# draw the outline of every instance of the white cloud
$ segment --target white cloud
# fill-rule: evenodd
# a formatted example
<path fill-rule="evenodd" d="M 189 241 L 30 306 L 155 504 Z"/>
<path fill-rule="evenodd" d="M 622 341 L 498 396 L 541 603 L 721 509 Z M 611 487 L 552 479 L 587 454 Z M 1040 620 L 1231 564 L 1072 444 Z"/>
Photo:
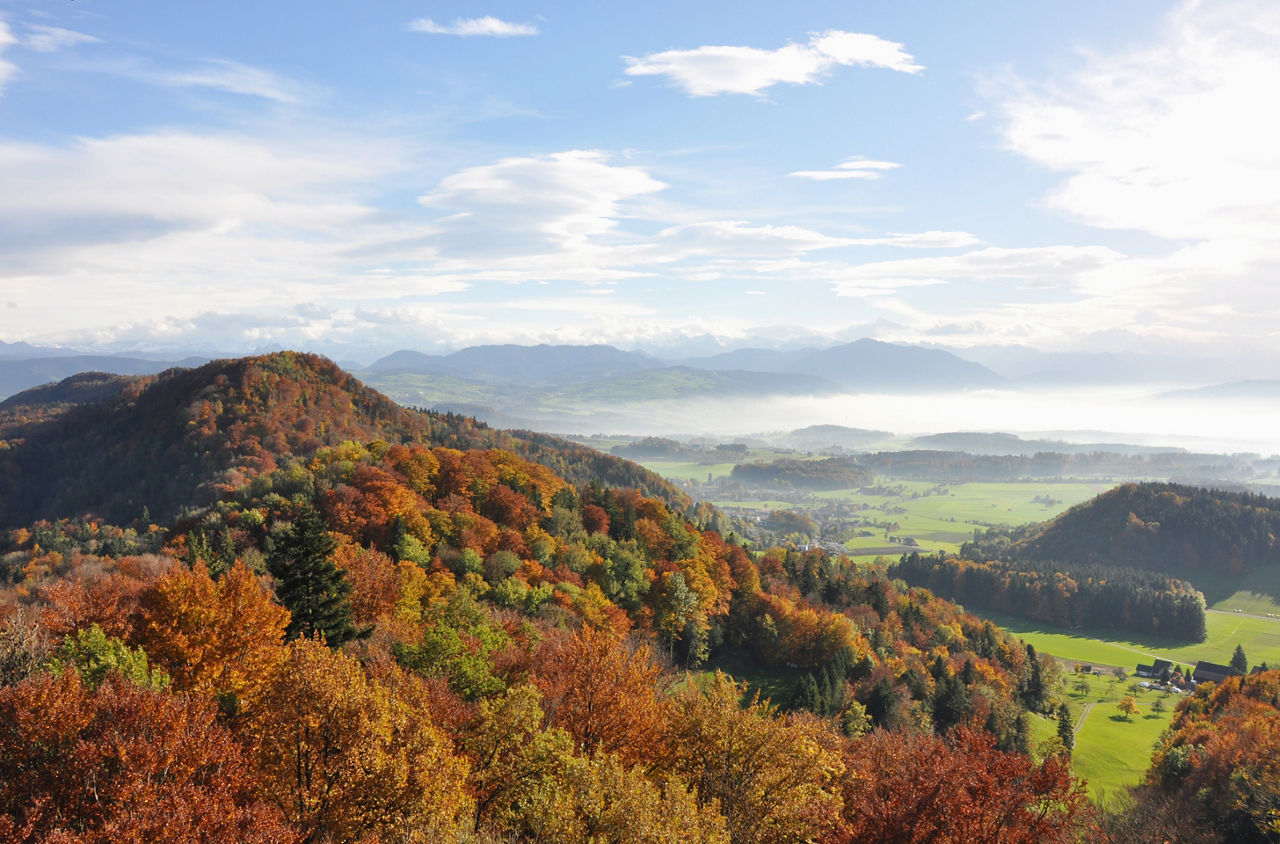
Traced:
<path fill-rule="evenodd" d="M 1168 21 L 1160 43 L 1111 55 L 1089 56 L 1080 71 L 1062 83 L 1023 86 L 1004 101 L 1006 146 L 1047 167 L 1070 175 L 1047 199 L 1049 204 L 1095 227 L 1139 230 L 1170 239 L 1245 238 L 1275 242 L 1280 226 L 1280 117 L 1271 101 L 1280 84 L 1280 4 L 1261 2 L 1186 2 Z"/>
<path fill-rule="evenodd" d="M 1021 81 L 992 91 L 1007 148 L 1065 177 L 1044 199 L 1045 205 L 1095 227 L 1138 231 L 1172 242 L 1169 252 L 1104 264 L 1077 275 L 1073 288 L 1085 298 L 1069 306 L 1059 303 L 993 311 L 991 320 L 1073 331 L 1106 329 L 1188 342 L 1247 343 L 1254 339 L 1271 347 L 1280 294 L 1274 282 L 1280 260 L 1280 117 L 1270 103 L 1270 92 L 1280 88 L 1280 6 L 1265 0 L 1199 0 L 1180 4 L 1148 43 L 1108 53 L 1085 53 L 1077 70 L 1060 78 L 1036 83 Z"/>
<path fill-rule="evenodd" d="M 695 255 L 728 254 L 738 257 L 757 255 L 797 254 L 819 249 L 824 249 L 848 245 L 851 240 L 829 236 L 797 226 L 753 225 L 744 221 L 710 221 L 666 228 L 658 232 L 650 244 L 656 260 L 677 260 Z"/>
<path fill-rule="evenodd" d="M 202 67 L 181 71 L 172 71 L 141 75 L 161 84 L 180 87 L 203 87 L 267 99 L 288 104 L 299 102 L 301 98 L 297 85 L 278 75 L 258 68 L 227 60 L 212 60 Z"/>
<path fill-rule="evenodd" d="M 501 266 L 503 258 L 525 260 L 531 256 L 543 255 L 578 269 L 590 270 L 605 247 L 597 240 L 615 230 L 627 201 L 667 187 L 639 167 L 611 164 L 609 154 L 597 151 L 572 150 L 549 155 L 501 159 L 498 163 L 468 168 L 443 179 L 432 192 L 419 198 L 422 205 L 452 212 L 434 224 L 432 242 L 441 256 L 483 260 L 484 264 Z"/>
<path fill-rule="evenodd" d="M 28 34 L 23 39 L 24 46 L 36 52 L 47 53 L 55 52 L 61 49 L 79 44 L 101 42 L 99 38 L 83 33 L 57 27 L 35 24 L 27 25 Z"/>
<path fill-rule="evenodd" d="M 166 132 L 79 140 L 66 146 L 0 142 L 0 258 L 0 286 L 18 306 L 0 317 L 0 330 L 13 335 L 56 331 L 64 335 L 138 322 L 149 325 L 164 316 L 182 320 L 216 302 L 240 310 L 273 309 L 319 298 L 359 300 L 377 288 L 367 276 L 362 284 L 344 281 L 364 268 L 343 254 L 352 246 L 387 236 L 362 196 L 392 168 L 403 166 L 393 146 L 369 138 L 366 156 L 352 157 L 346 144 L 295 137 L 276 140 Z M 438 279 L 420 284 L 409 270 L 400 284 L 386 292 L 395 296 L 444 292 L 459 285 Z"/>
<path fill-rule="evenodd" d="M 538 28 L 529 24 L 509 22 L 490 16 L 477 18 L 458 18 L 448 25 L 439 24 L 428 18 L 420 18 L 405 25 L 409 31 L 466 37 L 477 36 L 502 37 L 529 36 L 540 34 Z"/>
<path fill-rule="evenodd" d="M 8 26 L 4 20 L 0 18 L 0 54 L 17 43 L 17 39 L 13 36 Z M 6 82 L 17 73 L 18 67 L 0 57 L 0 93 L 2 93 Z"/>
<path fill-rule="evenodd" d="M 916 233 L 891 233 L 887 236 L 874 238 L 859 238 L 850 240 L 849 245 L 866 246 L 897 246 L 907 248 L 936 248 L 940 249 L 957 248 L 974 245 L 980 242 L 977 237 L 967 232 L 957 231 L 928 231 Z"/>
<path fill-rule="evenodd" d="M 1122 254 L 1105 247 L 1048 246 L 1015 248 L 990 247 L 953 256 L 903 259 L 869 263 L 849 268 L 844 274 L 847 279 L 866 281 L 913 279 L 964 279 L 982 281 L 1008 279 L 1046 284 L 1070 285 L 1077 282 L 1084 273 L 1112 266 L 1125 259 Z"/>
<path fill-rule="evenodd" d="M 672 50 L 635 57 L 624 56 L 626 74 L 633 76 L 658 75 L 667 77 L 691 96 L 699 97 L 730 93 L 762 96 L 765 90 L 779 83 L 802 85 L 818 83 L 832 70 L 841 66 L 875 67 L 916 74 L 924 70 L 900 45 L 869 34 L 830 30 L 811 34 L 807 44 L 788 44 L 774 51 L 742 46 L 704 46 L 687 50 Z"/>
<path fill-rule="evenodd" d="M 900 167 L 899 163 L 894 162 L 870 160 L 862 158 L 851 158 L 837 165 L 834 169 L 824 170 L 809 170 L 790 172 L 789 176 L 821 181 L 847 179 L 875 180 L 881 178 L 885 172 Z"/>

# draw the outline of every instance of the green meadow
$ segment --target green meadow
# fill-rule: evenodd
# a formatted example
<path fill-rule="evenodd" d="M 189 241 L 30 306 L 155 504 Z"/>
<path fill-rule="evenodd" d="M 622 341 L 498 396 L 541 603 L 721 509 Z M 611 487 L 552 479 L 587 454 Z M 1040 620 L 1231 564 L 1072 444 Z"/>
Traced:
<path fill-rule="evenodd" d="M 1133 690 L 1134 679 L 1117 680 L 1112 677 L 1066 673 L 1065 678 L 1065 698 L 1076 728 L 1076 743 L 1072 755 L 1072 766 L 1076 773 L 1087 781 L 1090 794 L 1094 800 L 1103 801 L 1111 794 L 1140 783 L 1149 765 L 1152 751 L 1162 732 L 1172 720 L 1173 710 L 1181 696 L 1174 693 L 1143 689 Z M 1031 726 L 1032 742 L 1038 744 L 1057 734 L 1056 718 L 1035 718 Z M 1138 716 L 1126 717 L 1118 709 L 1119 699 L 1132 694 L 1140 709 Z M 1162 700 L 1165 711 L 1161 714 L 1152 710 L 1156 699 Z M 1077 679 L 1084 679 L 1087 690 L 1075 689 Z M 1083 723 L 1078 719 L 1087 710 Z"/>
<path fill-rule="evenodd" d="M 1206 614 L 1207 641 L 1193 644 L 1154 637 L 1140 637 L 1128 632 L 1090 631 L 1074 631 L 982 610 L 979 614 L 1042 651 L 1069 662 L 1083 662 L 1124 667 L 1131 672 L 1138 663 L 1149 663 L 1157 657 L 1185 665 L 1193 665 L 1200 660 L 1226 664 L 1238 643 L 1243 648 L 1251 666 L 1263 662 L 1280 667 L 1280 619 L 1261 618 L 1243 614 L 1212 611 Z"/>

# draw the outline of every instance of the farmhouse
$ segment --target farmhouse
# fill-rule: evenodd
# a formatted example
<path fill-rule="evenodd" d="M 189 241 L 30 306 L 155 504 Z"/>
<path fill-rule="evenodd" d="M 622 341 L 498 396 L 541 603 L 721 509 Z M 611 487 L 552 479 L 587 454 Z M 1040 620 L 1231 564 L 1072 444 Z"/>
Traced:
<path fill-rule="evenodd" d="M 1231 676 L 1241 676 L 1241 672 L 1233 667 L 1202 661 L 1198 661 L 1195 667 L 1193 675 L 1196 683 L 1211 682 L 1219 683 Z"/>
<path fill-rule="evenodd" d="M 1169 660 L 1158 659 L 1151 665 L 1138 665 L 1135 672 L 1138 676 L 1148 678 L 1162 678 L 1165 671 L 1172 671 L 1173 665 Z"/>

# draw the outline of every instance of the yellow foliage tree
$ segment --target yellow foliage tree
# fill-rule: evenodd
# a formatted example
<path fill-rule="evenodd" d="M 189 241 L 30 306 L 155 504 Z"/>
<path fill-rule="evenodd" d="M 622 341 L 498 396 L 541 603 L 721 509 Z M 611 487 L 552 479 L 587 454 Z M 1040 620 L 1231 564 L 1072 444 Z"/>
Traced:
<path fill-rule="evenodd" d="M 835 828 L 841 807 L 838 780 L 844 769 L 837 737 L 816 718 L 801 716 L 787 722 L 768 704 L 755 700 L 745 707 L 741 705 L 743 689 L 719 671 L 700 689 L 691 683 L 674 697 L 667 734 L 672 750 L 670 769 L 695 788 L 704 807 L 715 801 L 726 818 L 732 841 L 750 844 L 803 841 L 819 838 Z"/>
<path fill-rule="evenodd" d="M 358 662 L 316 640 L 298 639 L 289 644 L 288 656 L 275 671 L 261 709 L 250 728 L 266 796 L 311 840 L 356 840 L 368 835 L 387 840 L 430 842 L 455 838 L 471 807 L 463 787 L 468 765 L 452 753 L 448 738 L 432 724 L 424 697 L 409 686 L 393 689 L 368 678 Z"/>
<path fill-rule="evenodd" d="M 695 797 L 676 777 L 669 778 L 661 789 L 636 768 L 628 769 L 616 756 L 606 755 L 588 758 L 576 757 L 570 760 L 555 788 L 538 793 L 526 813 L 526 825 L 534 839 L 545 844 L 577 844 L 581 842 L 632 842 L 642 844 L 726 844 L 730 841 L 724 818 L 710 806 L 699 806 Z"/>

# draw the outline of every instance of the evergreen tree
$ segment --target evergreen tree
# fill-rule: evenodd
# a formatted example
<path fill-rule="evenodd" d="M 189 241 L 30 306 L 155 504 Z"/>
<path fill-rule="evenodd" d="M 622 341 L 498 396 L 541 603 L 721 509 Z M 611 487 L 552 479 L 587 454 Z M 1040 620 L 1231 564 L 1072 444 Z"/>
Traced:
<path fill-rule="evenodd" d="M 1043 708 L 1045 692 L 1041 668 L 1037 653 L 1031 644 L 1026 645 L 1027 670 L 1024 680 L 1023 699 L 1026 706 L 1033 711 L 1039 711 Z"/>
<path fill-rule="evenodd" d="M 1074 746 L 1074 726 L 1072 717 L 1066 703 L 1062 701 L 1059 705 L 1057 712 L 1057 717 L 1058 723 L 1057 732 L 1068 754 L 1070 754 Z"/>
<path fill-rule="evenodd" d="M 886 678 L 882 678 L 872 688 L 865 706 L 868 714 L 876 726 L 891 728 L 896 724 L 899 716 L 900 702 L 893 685 Z"/>
<path fill-rule="evenodd" d="M 933 705 L 933 712 L 935 727 L 939 732 L 943 732 L 963 722 L 970 712 L 970 704 L 965 684 L 956 676 L 945 676 L 937 685 Z"/>
<path fill-rule="evenodd" d="M 793 709 L 811 711 L 821 715 L 820 709 L 822 703 L 820 688 L 813 674 L 808 672 L 799 682 L 794 693 L 791 705 Z"/>
<path fill-rule="evenodd" d="M 313 637 L 317 633 L 322 634 L 330 648 L 336 648 L 353 639 L 365 636 L 370 631 L 358 631 L 352 624 L 348 596 L 351 590 L 343 571 L 333 563 L 331 556 L 336 546 L 321 516 L 312 505 L 303 505 L 289 529 L 277 539 L 268 557 L 269 572 L 279 581 L 277 596 L 292 615 L 285 634 L 288 639 Z"/>
<path fill-rule="evenodd" d="M 1247 659 L 1244 651 L 1241 645 L 1237 644 L 1229 665 L 1243 674 L 1247 673 Z"/>

